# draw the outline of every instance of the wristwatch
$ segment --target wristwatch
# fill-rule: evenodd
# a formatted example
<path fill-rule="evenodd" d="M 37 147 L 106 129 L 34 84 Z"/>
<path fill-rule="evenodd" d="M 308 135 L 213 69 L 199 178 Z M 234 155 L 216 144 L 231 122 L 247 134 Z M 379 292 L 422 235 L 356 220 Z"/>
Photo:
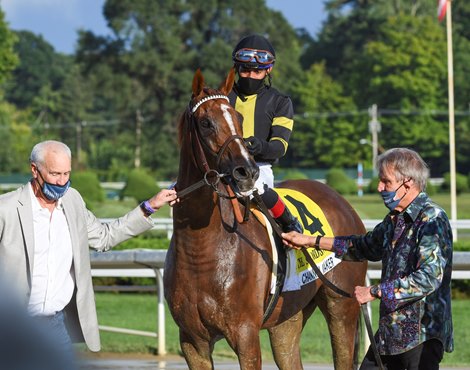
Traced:
<path fill-rule="evenodd" d="M 376 298 L 380 299 L 381 297 L 379 296 L 380 290 L 380 286 L 378 285 L 372 285 L 370 288 L 370 294 L 375 298 Z"/>

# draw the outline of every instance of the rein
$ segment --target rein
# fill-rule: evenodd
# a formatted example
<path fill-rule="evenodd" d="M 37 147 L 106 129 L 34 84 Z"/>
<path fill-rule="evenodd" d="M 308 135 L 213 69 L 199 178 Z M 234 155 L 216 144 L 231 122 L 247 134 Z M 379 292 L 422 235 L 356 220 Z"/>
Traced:
<path fill-rule="evenodd" d="M 214 95 L 210 95 L 203 98 L 193 105 L 189 104 L 188 109 L 188 114 L 192 123 L 190 131 L 190 136 L 194 135 L 194 140 L 189 140 L 196 146 L 193 150 L 193 158 L 197 166 L 202 165 L 203 169 L 199 168 L 204 174 L 204 178 L 179 192 L 178 195 L 181 198 L 200 188 L 205 185 L 211 186 L 214 192 L 221 198 L 228 199 L 231 201 L 234 211 L 235 217 L 238 223 L 244 223 L 247 219 L 246 205 L 245 210 L 245 215 L 241 216 L 240 206 L 237 198 L 229 184 L 224 184 L 228 195 L 224 194 L 217 188 L 221 178 L 228 176 L 228 174 L 221 174 L 216 170 L 210 168 L 203 147 L 203 143 L 208 152 L 212 154 L 216 159 L 216 167 L 219 167 L 222 156 L 231 142 L 235 140 L 244 140 L 240 135 L 232 135 L 226 140 L 217 153 L 213 151 L 200 139 L 194 114 L 202 104 L 211 100 L 224 99 L 229 103 L 229 99 L 226 95 L 216 94 Z M 215 181 L 210 181 L 209 176 L 213 174 L 215 177 Z M 194 152 L 198 152 L 199 163 L 194 156 Z"/>

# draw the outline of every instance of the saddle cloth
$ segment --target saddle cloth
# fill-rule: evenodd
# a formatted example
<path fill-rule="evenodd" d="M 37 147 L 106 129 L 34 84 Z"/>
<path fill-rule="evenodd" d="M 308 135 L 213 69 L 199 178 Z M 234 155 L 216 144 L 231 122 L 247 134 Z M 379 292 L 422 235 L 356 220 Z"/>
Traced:
<path fill-rule="evenodd" d="M 304 234 L 314 236 L 318 235 L 327 236 L 333 236 L 332 230 L 321 208 L 312 200 L 303 194 L 294 190 L 282 188 L 273 189 L 277 192 L 293 215 L 297 217 L 304 230 Z M 299 290 L 305 285 L 314 282 L 318 277 L 306 260 L 301 250 L 287 249 L 286 275 L 282 291 L 290 291 Z M 308 250 L 313 259 L 322 273 L 325 274 L 331 270 L 342 261 L 334 256 L 334 253 L 327 251 L 310 248 Z M 265 216 L 256 211 L 255 216 L 260 220 L 260 216 L 265 219 L 260 221 L 265 225 L 270 238 L 273 250 L 273 267 L 271 283 L 271 293 L 274 294 L 277 280 L 277 251 L 272 229 Z"/>

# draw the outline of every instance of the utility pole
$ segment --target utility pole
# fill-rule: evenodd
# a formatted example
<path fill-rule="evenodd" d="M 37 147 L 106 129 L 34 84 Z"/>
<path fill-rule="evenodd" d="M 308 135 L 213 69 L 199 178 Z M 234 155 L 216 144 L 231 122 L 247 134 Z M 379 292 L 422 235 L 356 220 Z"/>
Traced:
<path fill-rule="evenodd" d="M 451 7 L 452 1 L 448 0 L 446 3 L 447 8 L 446 17 L 447 50 L 448 68 L 448 96 L 449 118 L 449 145 L 450 167 L 450 186 L 451 208 L 451 216 L 453 236 L 453 240 L 454 242 L 458 240 L 456 224 L 457 220 L 457 202 L 456 179 L 456 164 L 455 141 L 455 124 L 454 101 L 454 84 L 453 61 L 452 29 L 452 22 Z"/>
<path fill-rule="evenodd" d="M 377 162 L 378 150 L 379 145 L 378 142 L 378 134 L 381 130 L 381 125 L 378 119 L 378 109 L 376 104 L 373 104 L 368 110 L 370 118 L 369 125 L 369 130 L 371 134 L 372 158 L 372 165 L 373 175 L 376 176 L 377 174 L 376 166 Z"/>
<path fill-rule="evenodd" d="M 80 169 L 81 165 L 82 135 L 82 125 L 84 125 L 84 122 L 80 121 L 76 123 L 76 169 Z"/>
<path fill-rule="evenodd" d="M 136 112 L 136 141 L 135 154 L 134 167 L 136 168 L 140 168 L 141 162 L 141 144 L 142 126 L 143 118 L 139 109 Z"/>

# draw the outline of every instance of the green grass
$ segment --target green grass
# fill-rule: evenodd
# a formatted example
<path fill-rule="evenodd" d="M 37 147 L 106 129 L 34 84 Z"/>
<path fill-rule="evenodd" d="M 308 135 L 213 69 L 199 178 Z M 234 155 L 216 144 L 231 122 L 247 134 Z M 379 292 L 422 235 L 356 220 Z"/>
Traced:
<path fill-rule="evenodd" d="M 107 293 L 96 293 L 96 302 L 100 324 L 125 328 L 149 331 L 156 331 L 157 325 L 157 297 L 153 294 Z M 313 363 L 331 363 L 332 356 L 326 324 L 320 312 L 316 311 L 307 324 L 302 335 L 301 349 L 303 361 Z M 443 364 L 458 366 L 470 366 L 470 322 L 466 320 L 468 311 L 470 307 L 470 300 L 456 300 L 452 301 L 454 328 L 455 350 L 452 354 L 445 354 Z M 116 333 L 101 332 L 102 346 L 102 351 L 107 352 L 130 353 L 148 353 L 155 354 L 157 350 L 157 339 Z M 167 309 L 166 316 L 166 346 L 168 354 L 180 354 L 178 335 L 178 330 Z M 219 359 L 226 358 L 235 359 L 235 355 L 225 341 L 221 341 L 216 344 L 214 356 Z M 261 338 L 263 357 L 265 361 L 272 360 L 267 332 L 262 330 Z M 378 310 L 377 300 L 373 305 L 373 311 L 372 318 L 374 330 L 377 326 Z"/>
<path fill-rule="evenodd" d="M 378 194 L 366 194 L 361 197 L 354 195 L 345 196 L 362 219 L 382 219 L 385 215 L 387 210 Z M 102 203 L 93 204 L 93 211 L 97 217 L 104 218 L 112 218 L 121 216 L 138 205 L 134 200 L 125 200 L 121 201 L 109 199 Z M 457 196 L 457 219 L 470 219 L 470 192 Z M 450 217 L 451 210 L 450 203 L 450 196 L 447 194 L 439 193 L 431 196 L 433 201 L 444 208 Z M 166 206 L 155 213 L 155 217 L 170 217 L 170 207 Z"/>

